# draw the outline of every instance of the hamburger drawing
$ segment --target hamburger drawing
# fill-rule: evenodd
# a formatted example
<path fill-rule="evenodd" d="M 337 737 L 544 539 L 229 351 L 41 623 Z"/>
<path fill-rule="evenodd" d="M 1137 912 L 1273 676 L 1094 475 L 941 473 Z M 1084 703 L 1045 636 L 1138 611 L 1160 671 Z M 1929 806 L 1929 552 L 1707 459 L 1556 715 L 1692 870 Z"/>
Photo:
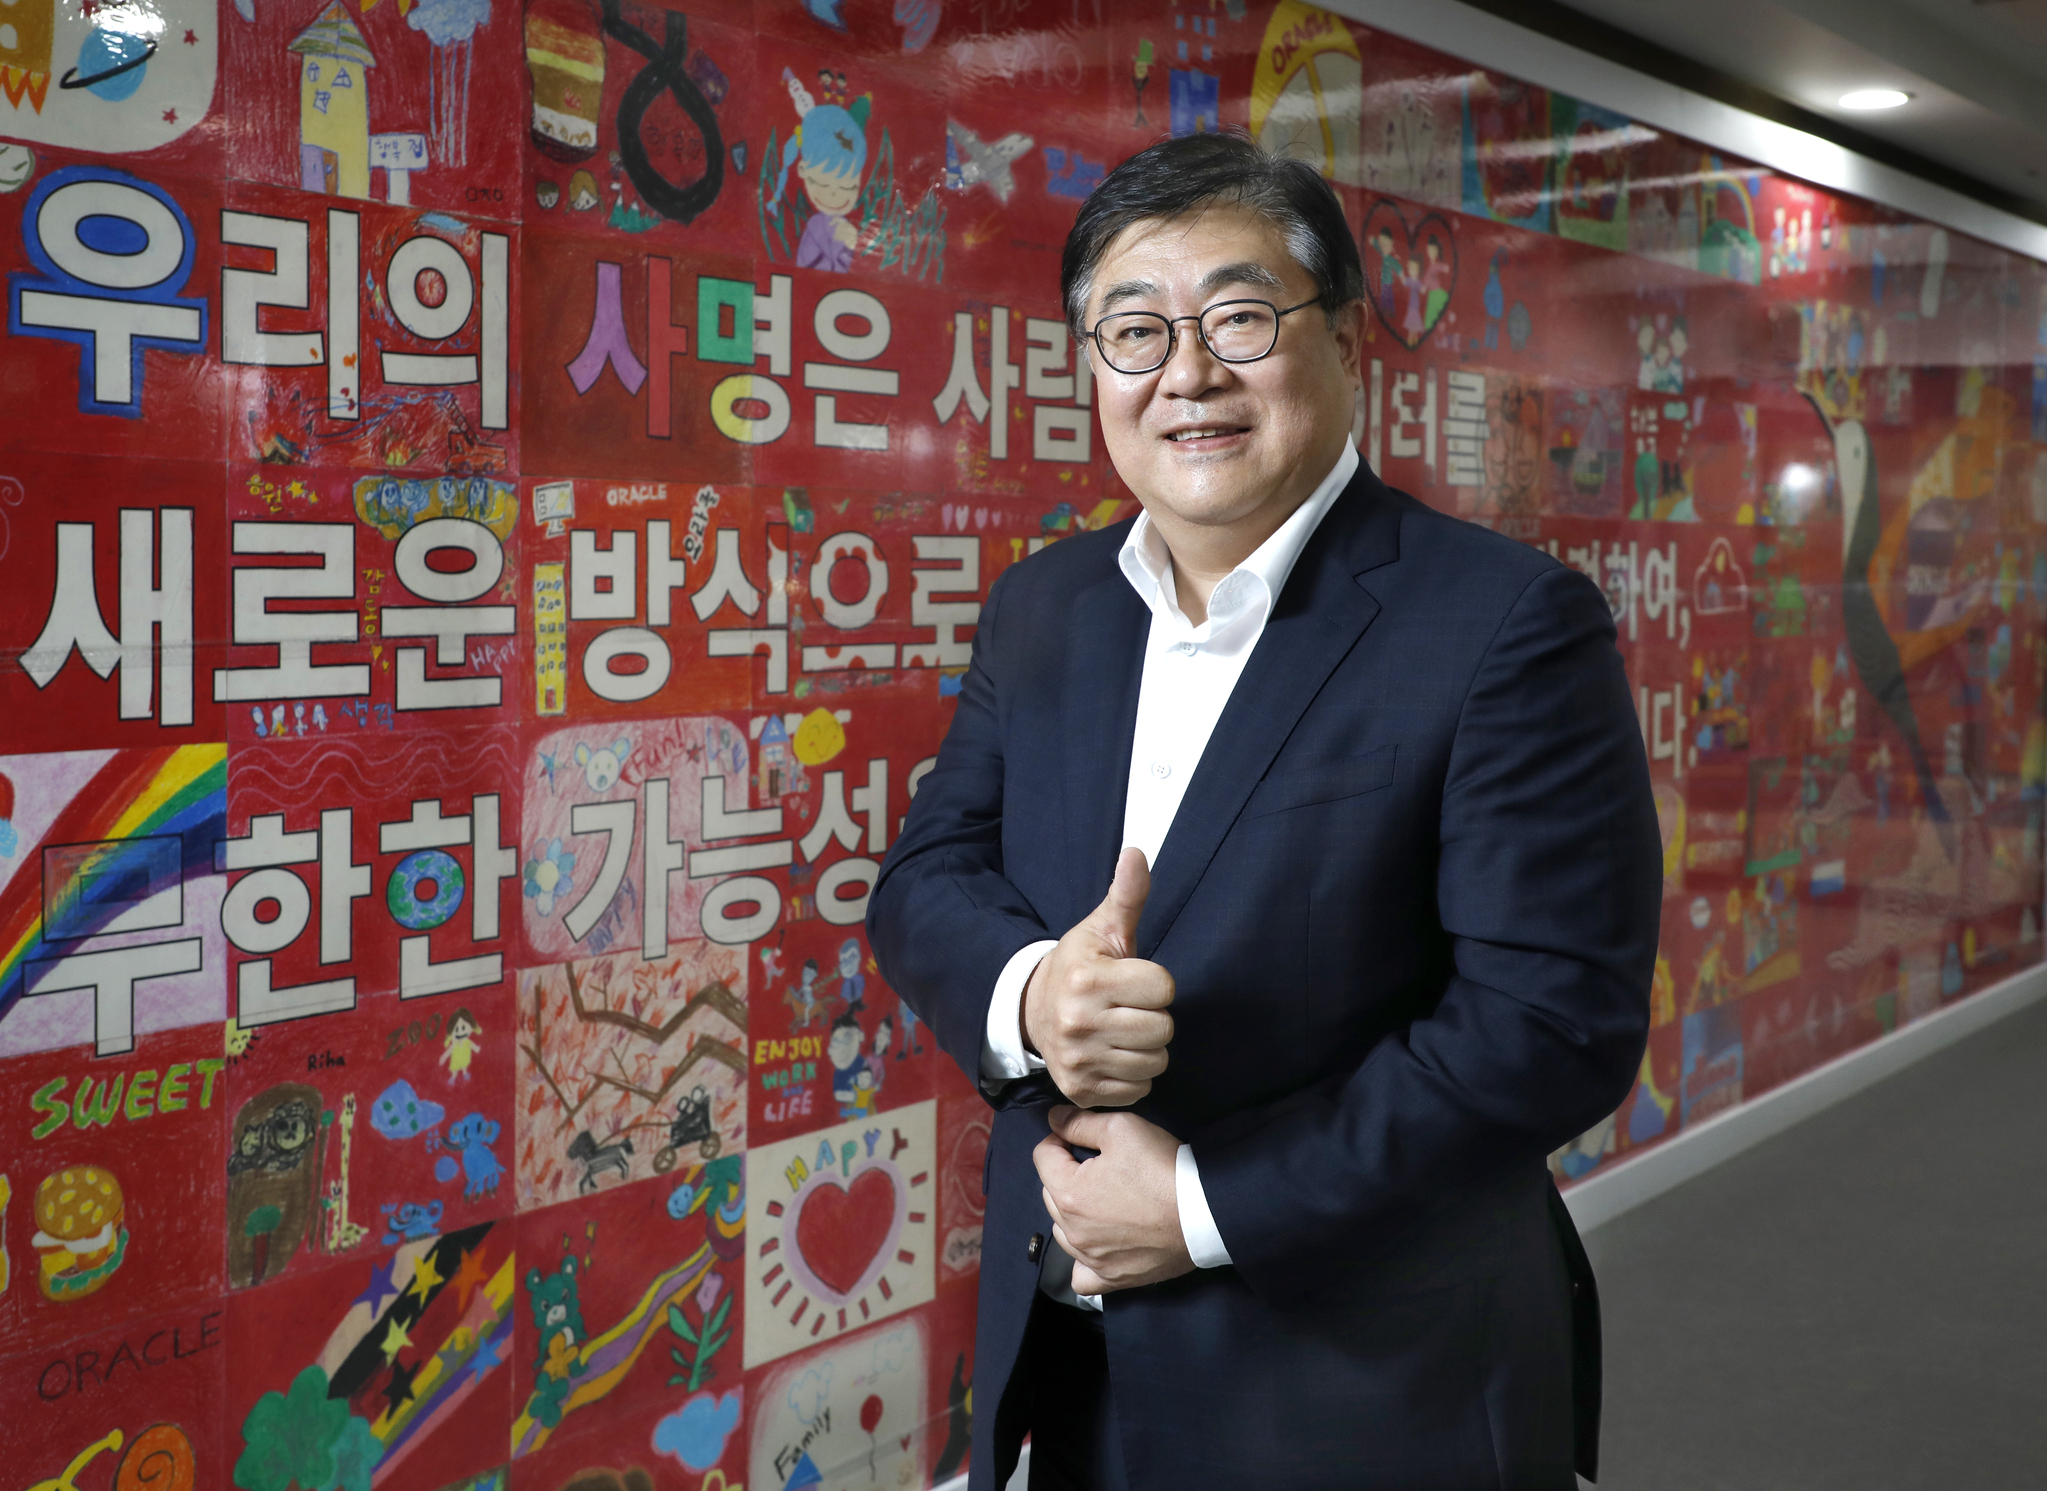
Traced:
<path fill-rule="evenodd" d="M 123 1194 L 117 1178 L 99 1166 L 74 1166 L 49 1175 L 39 1184 L 32 1203 L 37 1230 L 30 1242 L 40 1256 L 39 1285 L 46 1298 L 59 1302 L 80 1299 L 99 1291 L 123 1262 L 128 1241 Z"/>

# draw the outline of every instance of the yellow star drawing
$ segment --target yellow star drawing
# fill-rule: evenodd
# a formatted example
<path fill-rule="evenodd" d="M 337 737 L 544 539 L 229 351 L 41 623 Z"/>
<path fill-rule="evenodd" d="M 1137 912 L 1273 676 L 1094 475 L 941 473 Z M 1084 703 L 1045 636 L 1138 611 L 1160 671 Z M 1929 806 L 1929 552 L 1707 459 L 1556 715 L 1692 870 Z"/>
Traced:
<path fill-rule="evenodd" d="M 418 1294 L 422 1301 L 427 1299 L 433 1287 L 443 1281 L 434 1266 L 431 1252 L 424 1252 L 415 1261 L 412 1280 L 408 1292 Z"/>
<path fill-rule="evenodd" d="M 393 1360 L 398 1352 L 411 1344 L 409 1335 L 398 1320 L 392 1319 L 383 1342 L 382 1349 L 387 1361 Z"/>

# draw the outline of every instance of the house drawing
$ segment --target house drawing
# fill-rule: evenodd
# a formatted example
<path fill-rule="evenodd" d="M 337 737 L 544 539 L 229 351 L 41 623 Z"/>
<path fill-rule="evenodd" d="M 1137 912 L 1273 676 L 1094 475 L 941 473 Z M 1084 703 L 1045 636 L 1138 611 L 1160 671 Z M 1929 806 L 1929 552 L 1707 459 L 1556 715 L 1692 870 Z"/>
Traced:
<path fill-rule="evenodd" d="M 371 159 L 367 101 L 368 70 L 376 64 L 363 36 L 340 0 L 336 0 L 286 48 L 301 57 L 301 187 L 306 190 L 369 199 Z"/>
<path fill-rule="evenodd" d="M 793 779 L 796 769 L 787 729 L 779 716 L 769 716 L 761 732 L 758 771 L 758 792 L 762 799 L 778 798 L 794 789 Z"/>

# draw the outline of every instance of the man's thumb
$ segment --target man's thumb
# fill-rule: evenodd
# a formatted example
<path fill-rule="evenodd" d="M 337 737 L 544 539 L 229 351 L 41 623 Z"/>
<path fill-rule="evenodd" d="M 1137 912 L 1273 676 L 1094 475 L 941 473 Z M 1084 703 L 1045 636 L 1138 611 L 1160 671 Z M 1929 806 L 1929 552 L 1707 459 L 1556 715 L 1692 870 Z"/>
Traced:
<path fill-rule="evenodd" d="M 1125 847 L 1121 852 L 1110 888 L 1095 917 L 1097 927 L 1108 939 L 1118 944 L 1119 956 L 1131 956 L 1136 943 L 1138 925 L 1150 890 L 1151 876 L 1143 851 L 1135 847 Z"/>

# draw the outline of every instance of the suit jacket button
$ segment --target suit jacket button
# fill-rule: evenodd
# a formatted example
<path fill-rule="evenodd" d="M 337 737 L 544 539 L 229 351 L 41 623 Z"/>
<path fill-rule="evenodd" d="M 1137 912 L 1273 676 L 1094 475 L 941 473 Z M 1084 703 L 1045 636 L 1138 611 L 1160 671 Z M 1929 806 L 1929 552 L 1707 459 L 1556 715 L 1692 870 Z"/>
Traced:
<path fill-rule="evenodd" d="M 1035 1264 L 1039 1259 L 1042 1251 L 1044 1240 L 1044 1234 L 1033 1234 L 1030 1238 L 1027 1245 L 1027 1260 Z"/>

